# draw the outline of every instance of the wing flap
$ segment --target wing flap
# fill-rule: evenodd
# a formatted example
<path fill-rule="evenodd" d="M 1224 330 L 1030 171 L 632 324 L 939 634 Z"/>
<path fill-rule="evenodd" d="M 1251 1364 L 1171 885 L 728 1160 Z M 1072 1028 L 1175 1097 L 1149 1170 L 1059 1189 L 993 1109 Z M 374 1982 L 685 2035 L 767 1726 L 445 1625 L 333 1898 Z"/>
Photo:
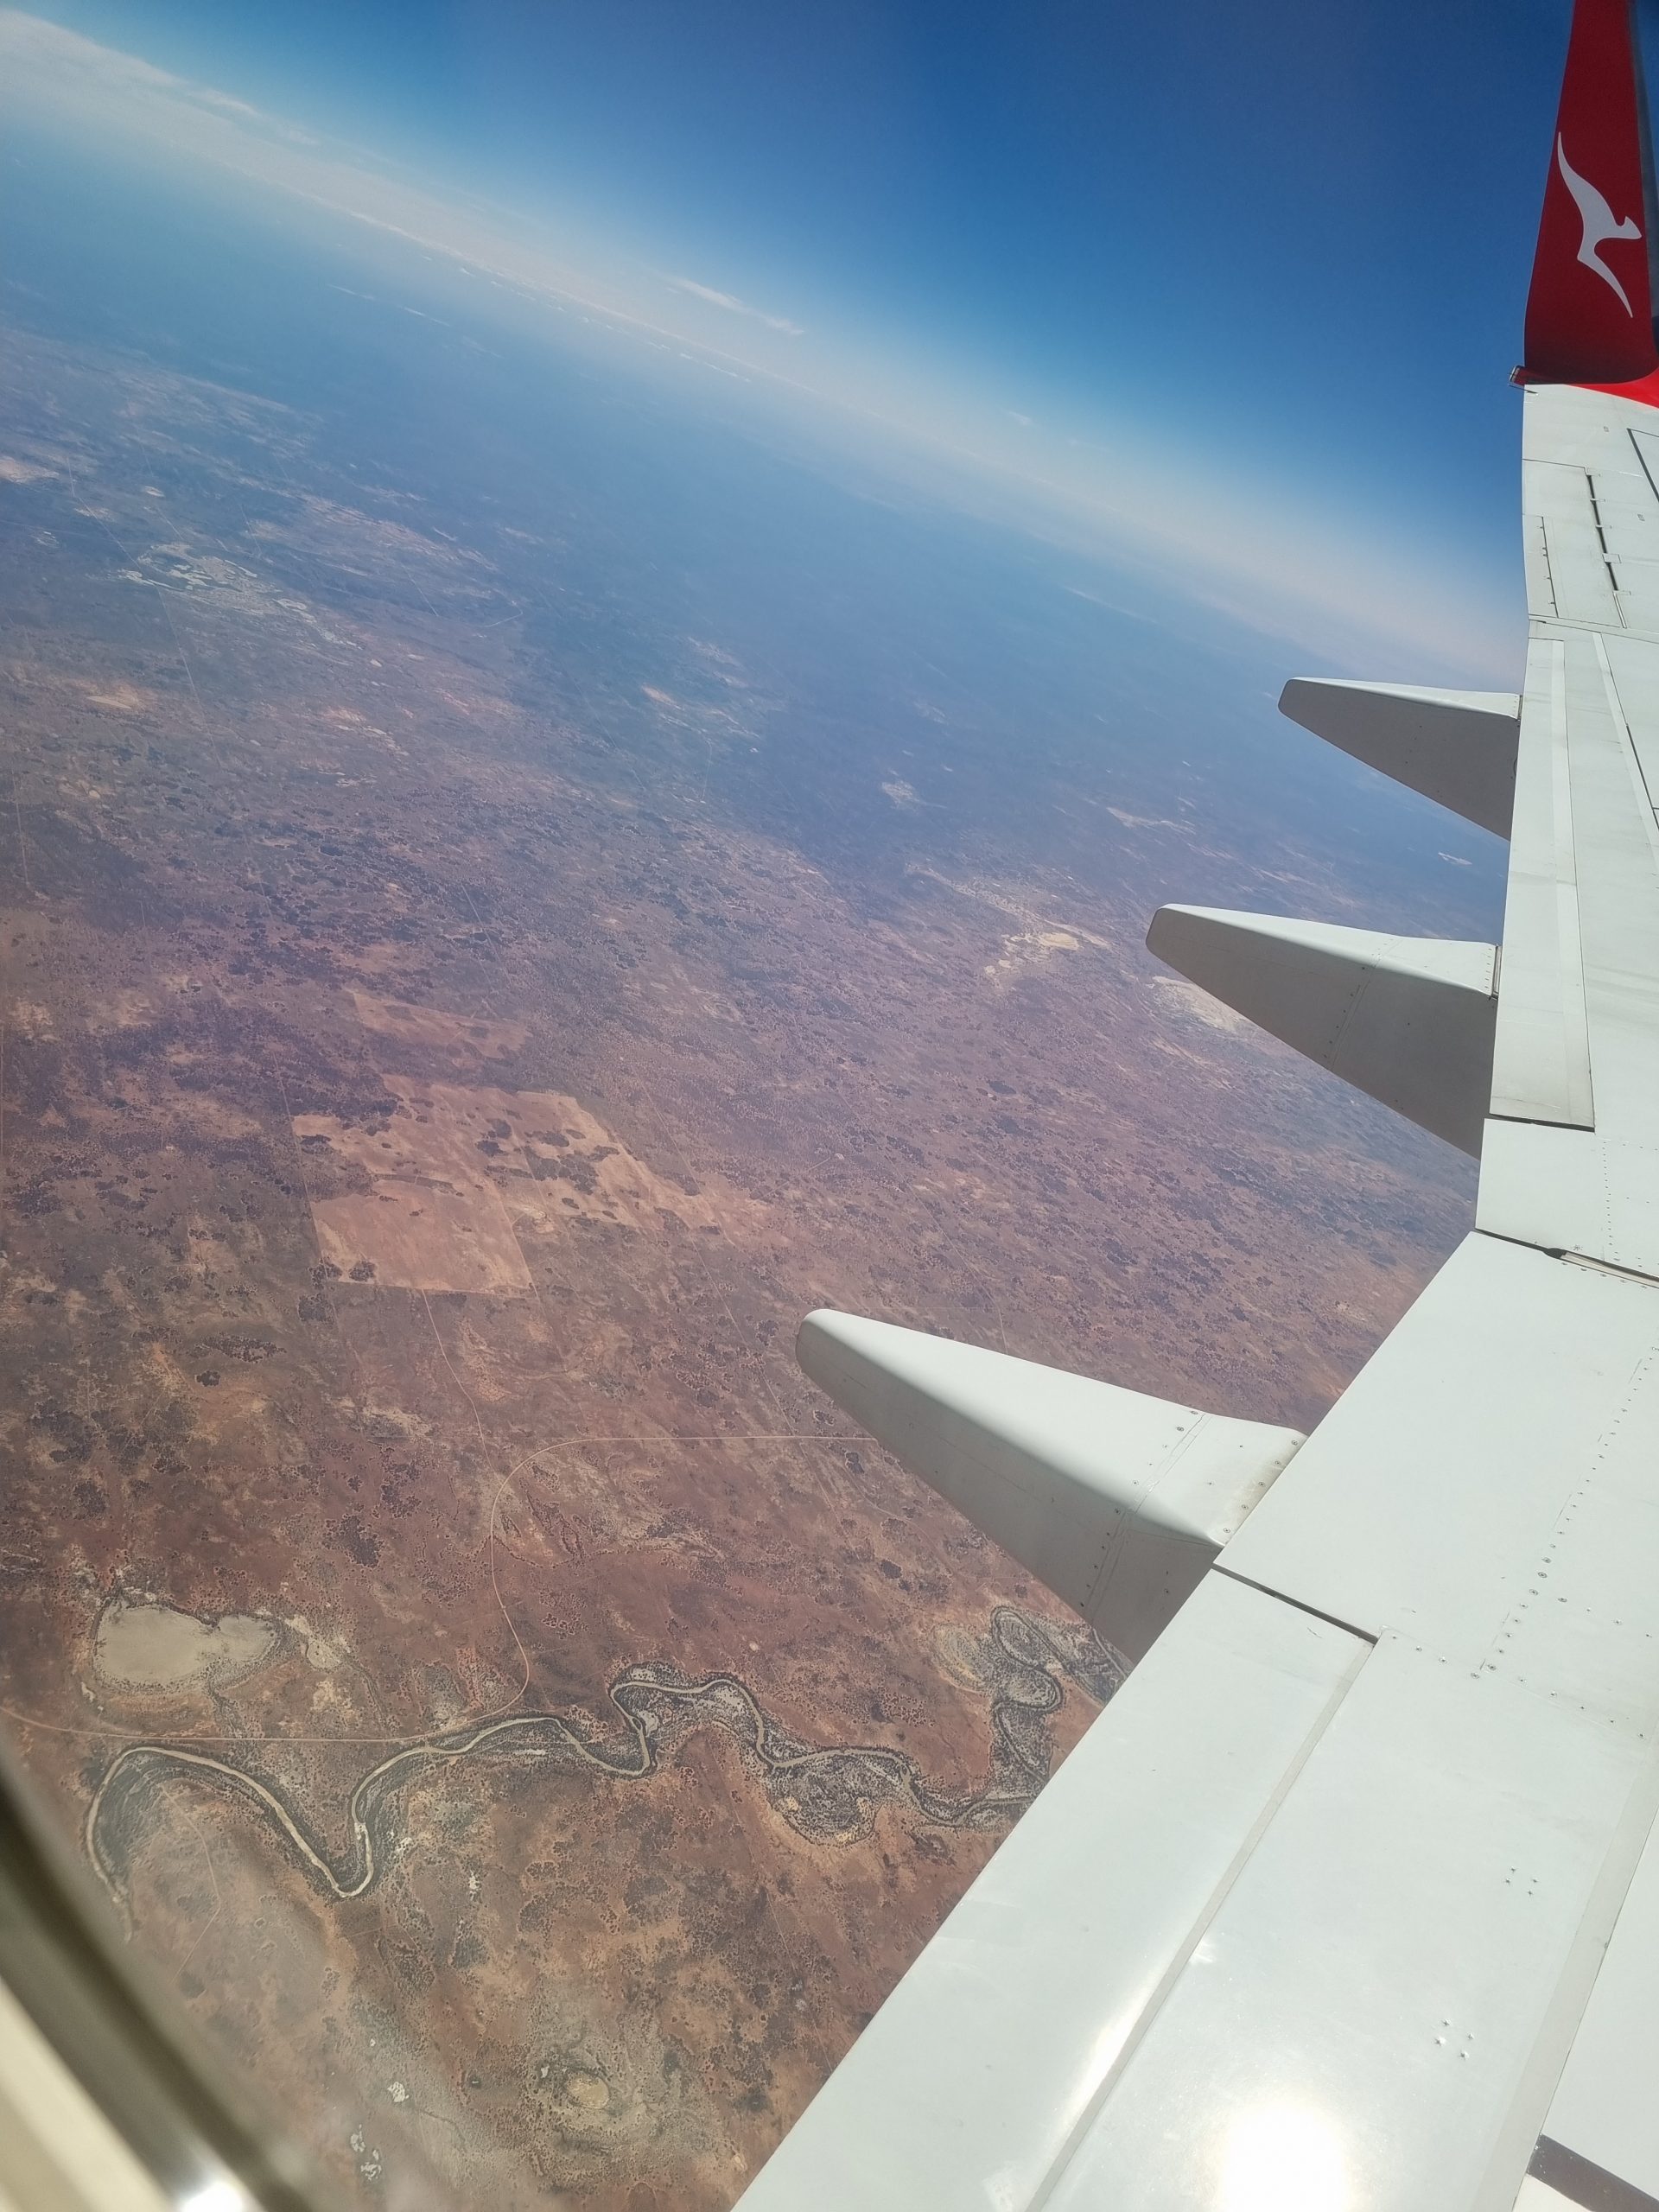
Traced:
<path fill-rule="evenodd" d="M 1478 1234 L 1465 1241 L 1219 1556 L 1222 1566 L 1377 1636 L 1389 1630 L 1417 1639 L 1464 1669 L 1501 1668 L 1621 1720 L 1659 1722 L 1659 1614 L 1650 1564 L 1659 1554 L 1659 1286 L 1573 1263 Z"/>
<path fill-rule="evenodd" d="M 1659 1157 L 1651 1147 L 1603 1136 L 1599 1132 L 1496 1119 L 1489 1122 L 1484 1143 L 1476 1218 L 1478 1227 L 1492 1236 L 1602 1262 L 1612 1267 L 1659 1278 Z"/>
<path fill-rule="evenodd" d="M 1191 2212 L 1192 2207 L 1309 2204 L 1399 2212 L 1512 2202 L 1535 2149 L 1548 2072 L 1563 2057 L 1613 1910 L 1587 1918 L 1643 1766 L 1643 1747 L 1497 1676 L 1448 1669 L 1435 1654 L 1392 1635 L 1380 1641 L 1294 1782 L 1049 2196 L 1048 2211 Z"/>
<path fill-rule="evenodd" d="M 1528 459 L 1524 469 L 1523 512 L 1541 522 L 1556 614 L 1561 621 L 1618 626 L 1616 585 L 1588 470 L 1558 461 Z"/>

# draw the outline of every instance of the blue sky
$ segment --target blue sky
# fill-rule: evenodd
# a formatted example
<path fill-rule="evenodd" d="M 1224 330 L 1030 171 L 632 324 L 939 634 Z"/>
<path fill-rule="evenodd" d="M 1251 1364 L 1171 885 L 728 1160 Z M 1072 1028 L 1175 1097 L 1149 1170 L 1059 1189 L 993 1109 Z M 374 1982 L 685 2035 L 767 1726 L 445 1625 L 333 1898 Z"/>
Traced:
<path fill-rule="evenodd" d="M 1366 628 L 1423 657 L 1385 673 L 1513 677 L 1520 636 L 1516 397 L 1510 390 L 1566 27 L 1567 0 L 1191 0 L 1182 8 L 1031 0 L 1017 10 L 974 0 L 287 0 L 281 9 L 226 7 L 222 0 L 61 0 L 39 12 L 86 37 L 403 164 L 431 200 L 472 194 L 545 223 L 569 264 L 626 256 L 635 312 L 653 284 L 679 286 L 676 313 L 708 313 L 741 361 L 899 421 L 948 424 L 948 442 L 1045 483 L 1089 476 L 1144 520 L 1170 480 L 1171 563 L 1212 532 L 1240 582 L 1280 575 L 1310 643 L 1329 612 L 1332 658 L 1350 660 Z M 1332 596 L 1351 602 L 1357 636 L 1346 633 Z"/>

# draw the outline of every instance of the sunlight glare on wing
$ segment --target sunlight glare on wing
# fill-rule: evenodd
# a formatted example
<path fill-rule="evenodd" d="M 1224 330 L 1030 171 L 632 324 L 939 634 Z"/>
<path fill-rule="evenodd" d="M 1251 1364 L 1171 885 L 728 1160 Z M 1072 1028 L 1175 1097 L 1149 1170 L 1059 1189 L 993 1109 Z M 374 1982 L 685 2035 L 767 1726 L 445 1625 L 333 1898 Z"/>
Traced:
<path fill-rule="evenodd" d="M 1348 2212 L 1351 2199 L 1340 2133 L 1328 2118 L 1306 2106 L 1279 2103 L 1244 2113 L 1231 2125 L 1225 2140 L 1216 2212 Z"/>
<path fill-rule="evenodd" d="M 239 2185 L 231 2179 L 220 2177 L 207 2182 L 178 2200 L 176 2212 L 250 2212 L 250 2200 Z"/>

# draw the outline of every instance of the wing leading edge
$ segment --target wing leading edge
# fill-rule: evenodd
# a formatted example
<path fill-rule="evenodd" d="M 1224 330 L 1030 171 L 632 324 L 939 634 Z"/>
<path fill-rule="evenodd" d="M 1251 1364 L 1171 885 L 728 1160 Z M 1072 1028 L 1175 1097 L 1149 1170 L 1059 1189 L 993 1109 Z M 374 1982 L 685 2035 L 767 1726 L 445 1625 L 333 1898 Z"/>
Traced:
<path fill-rule="evenodd" d="M 746 2212 L 988 2207 L 989 2212 L 1361 2212 L 1659 2208 L 1659 2009 L 1650 2001 L 1659 1916 L 1659 383 L 1647 264 L 1652 194 L 1633 24 L 1626 0 L 1577 0 L 1527 322 L 1524 502 L 1531 640 L 1522 698 L 1299 683 L 1285 710 L 1334 743 L 1511 839 L 1503 950 L 1382 938 L 1277 918 L 1168 908 L 1154 924 L 1154 948 L 1312 1057 L 1481 1154 L 1477 1227 L 1306 1443 L 1261 1459 L 1170 1621 L 744 2197 Z M 906 1332 L 845 1321 L 857 1375 L 803 1332 L 808 1372 L 1074 1603 L 1077 1564 L 1034 1499 L 1076 1516 L 1080 1483 L 1116 1529 L 1145 1510 L 1162 1421 L 1190 1414 L 953 1346 L 918 1360 Z"/>

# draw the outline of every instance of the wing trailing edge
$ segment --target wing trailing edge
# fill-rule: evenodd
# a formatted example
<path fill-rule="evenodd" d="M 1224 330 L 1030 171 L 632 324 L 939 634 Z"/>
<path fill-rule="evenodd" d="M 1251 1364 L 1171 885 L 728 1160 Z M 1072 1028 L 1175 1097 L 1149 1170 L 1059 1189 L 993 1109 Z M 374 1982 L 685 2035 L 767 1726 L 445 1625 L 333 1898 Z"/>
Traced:
<path fill-rule="evenodd" d="M 1510 836 L 1514 801 L 1521 702 L 1518 694 L 1478 692 L 1303 677 L 1286 683 L 1279 702 L 1282 713 L 1332 746 L 1502 838 Z"/>
<path fill-rule="evenodd" d="M 1131 1663 L 1139 1659 L 1203 1578 L 1215 1557 L 1305 1440 L 1294 1430 L 1217 1415 L 988 1350 L 870 1319 L 822 1310 L 803 1322 L 796 1348 L 802 1368 L 842 1409 L 1086 1619 Z"/>
<path fill-rule="evenodd" d="M 1491 1090 L 1497 1004 L 1497 950 L 1487 944 L 1402 937 L 1266 915 L 1172 905 L 1155 914 L 1146 941 L 1157 957 L 1281 1040 L 1433 1133 L 1478 1157 Z"/>

